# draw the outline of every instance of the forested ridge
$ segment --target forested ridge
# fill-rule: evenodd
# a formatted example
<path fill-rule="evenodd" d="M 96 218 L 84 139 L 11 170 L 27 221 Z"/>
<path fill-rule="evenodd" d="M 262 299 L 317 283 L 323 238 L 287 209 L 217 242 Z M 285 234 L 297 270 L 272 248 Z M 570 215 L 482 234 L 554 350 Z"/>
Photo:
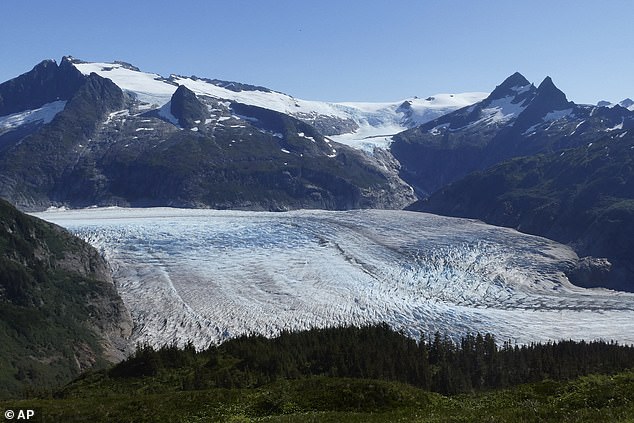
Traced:
<path fill-rule="evenodd" d="M 501 422 L 575 422 L 632 421 L 634 417 L 634 370 L 634 347 L 605 341 L 589 342 L 558 341 L 544 344 L 516 345 L 509 342 L 498 343 L 491 335 L 470 334 L 457 341 L 438 334 L 422 335 L 419 342 L 382 324 L 362 327 L 345 327 L 281 333 L 278 337 L 243 336 L 198 352 L 190 345 L 180 348 L 172 345 L 157 349 L 140 345 L 132 356 L 110 369 L 89 371 L 62 389 L 36 398 L 0 403 L 6 409 L 35 408 L 41 422 L 153 422 L 307 422 L 454 422 L 490 421 Z"/>
<path fill-rule="evenodd" d="M 153 380 L 167 373 L 171 374 L 171 383 L 181 390 L 192 390 L 214 388 L 247 388 L 260 386 L 282 379 L 297 379 L 310 376 L 324 376 L 342 378 L 378 379 L 403 382 L 425 390 L 451 395 L 461 393 L 501 388 L 546 380 L 565 380 L 592 373 L 609 374 L 634 367 L 634 347 L 606 341 L 563 341 L 514 346 L 509 340 L 499 345 L 491 334 L 470 334 L 456 341 L 438 333 L 415 340 L 382 324 L 372 326 L 317 329 L 299 332 L 284 332 L 272 339 L 257 335 L 243 336 L 198 352 L 190 345 L 181 350 L 175 346 L 166 346 L 157 350 L 147 346 L 139 346 L 133 355 L 107 372 L 104 377 L 113 381 L 129 378 Z"/>

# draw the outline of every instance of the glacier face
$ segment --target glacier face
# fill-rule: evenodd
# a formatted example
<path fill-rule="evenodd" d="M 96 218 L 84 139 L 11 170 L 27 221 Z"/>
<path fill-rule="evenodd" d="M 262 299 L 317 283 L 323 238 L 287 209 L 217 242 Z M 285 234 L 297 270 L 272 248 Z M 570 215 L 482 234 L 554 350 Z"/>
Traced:
<path fill-rule="evenodd" d="M 135 329 L 131 345 L 141 342 L 158 346 L 175 342 L 181 345 L 191 340 L 198 349 L 248 331 L 272 336 L 283 330 L 352 323 L 384 322 L 413 336 L 441 331 L 457 337 L 467 332 L 491 332 L 501 341 L 527 342 L 561 339 L 609 339 L 634 343 L 634 298 L 632 294 L 575 287 L 569 283 L 563 272 L 578 259 L 573 251 L 559 243 L 470 220 L 403 211 L 359 210 L 342 212 L 308 211 L 277 213 L 156 208 L 150 209 L 97 209 L 49 211 L 35 215 L 71 230 L 102 251 L 112 266 L 120 294 L 133 315 Z"/>

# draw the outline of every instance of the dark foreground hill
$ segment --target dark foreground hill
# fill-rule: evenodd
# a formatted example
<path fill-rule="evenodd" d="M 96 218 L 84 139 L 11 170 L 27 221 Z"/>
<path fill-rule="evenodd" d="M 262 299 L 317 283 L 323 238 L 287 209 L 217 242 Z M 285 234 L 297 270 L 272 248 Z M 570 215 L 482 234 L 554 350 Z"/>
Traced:
<path fill-rule="evenodd" d="M 628 371 L 612 375 L 591 375 L 568 381 L 557 382 L 548 380 L 501 390 L 495 390 L 449 397 L 421 390 L 410 385 L 382 380 L 317 377 L 287 381 L 281 380 L 258 388 L 228 389 L 219 388 L 196 391 L 128 394 L 110 393 L 101 397 L 33 400 L 0 403 L 4 409 L 34 409 L 39 421 L 44 423 L 69 422 L 143 422 L 162 423 L 183 422 L 332 422 L 380 423 L 389 422 L 488 422 L 505 423 L 528 422 L 625 422 L 634 420 L 634 372 Z"/>
<path fill-rule="evenodd" d="M 490 335 L 470 335 L 456 343 L 437 335 L 421 344 L 380 324 L 374 327 L 318 329 L 296 333 L 284 333 L 279 338 L 242 337 L 201 352 L 166 347 L 156 351 L 150 348 L 139 348 L 134 356 L 111 369 L 86 374 L 55 394 L 55 399 L 32 400 L 0 404 L 6 408 L 36 408 L 42 421 L 119 421 L 142 422 L 201 421 L 364 421 L 614 421 L 634 418 L 634 374 L 623 370 L 634 365 L 633 348 L 605 342 L 563 342 L 522 346 L 497 346 Z M 587 373 L 602 373 L 610 376 L 588 376 L 574 379 Z M 429 389 L 451 394 L 446 397 Z"/>
<path fill-rule="evenodd" d="M 8 203 L 0 199 L 0 397 L 16 396 L 25 391 L 50 389 L 66 382 L 85 370 L 121 360 L 132 325 L 130 317 L 115 289 L 108 265 L 95 249 L 58 227 L 19 212 Z"/>

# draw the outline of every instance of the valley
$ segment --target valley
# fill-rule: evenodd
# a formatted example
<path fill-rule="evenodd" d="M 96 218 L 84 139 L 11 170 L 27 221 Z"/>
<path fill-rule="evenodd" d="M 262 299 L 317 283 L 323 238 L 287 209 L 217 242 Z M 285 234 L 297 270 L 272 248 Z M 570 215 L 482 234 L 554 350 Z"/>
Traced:
<path fill-rule="evenodd" d="M 253 333 L 271 338 L 308 329 L 385 324 L 411 340 L 445 335 L 457 343 L 474 333 L 491 335 L 501 347 L 564 340 L 634 342 L 632 268 L 633 135 L 634 111 L 630 101 L 575 104 L 547 77 L 537 86 L 516 71 L 490 91 L 439 94 L 378 103 L 312 101 L 251 84 L 172 74 L 165 76 L 141 70 L 127 62 L 87 62 L 66 55 L 59 63 L 47 59 L 20 76 L 0 84 L 0 196 L 19 209 L 63 227 L 92 246 L 102 257 L 104 279 L 112 280 L 121 301 L 105 319 L 108 325 L 93 324 L 111 303 L 93 280 L 74 285 L 75 276 L 65 281 L 66 300 L 88 317 L 61 316 L 61 326 L 87 322 L 109 337 L 107 327 L 121 327 L 115 345 L 85 357 L 71 348 L 58 353 L 80 361 L 58 366 L 64 377 L 51 379 L 38 360 L 17 361 L 2 375 L 14 385 L 4 394 L 16 396 L 21 388 L 51 389 L 85 369 L 98 369 L 133 352 L 136 345 L 194 347 L 199 351 Z M 58 313 L 67 303 L 18 302 L 58 281 L 56 256 L 42 256 L 38 246 L 78 240 L 58 229 L 60 236 L 42 243 L 23 227 L 17 239 L 13 220 L 1 221 L 7 274 L 2 281 L 13 297 L 1 297 L 4 309 L 25 314 L 4 318 L 5 326 L 18 328 L 6 337 L 20 348 L 42 348 L 51 336 L 43 319 L 31 331 L 22 326 L 30 314 Z M 70 255 L 65 258 L 73 272 L 84 272 L 83 259 Z M 56 346 L 74 345 L 74 337 L 70 333 L 59 338 Z M 96 296 L 88 302 L 80 295 L 84 287 Z M 5 352 L 11 357 L 24 356 L 16 346 Z M 23 337 L 43 333 L 41 341 Z"/>
<path fill-rule="evenodd" d="M 0 413 L 7 421 L 70 422 L 603 422 L 634 421 L 634 88 L 631 19 L 634 3 L 504 2 L 153 2 L 93 2 L 88 6 L 36 0 L 12 3 L 3 9 L 0 79 Z"/>

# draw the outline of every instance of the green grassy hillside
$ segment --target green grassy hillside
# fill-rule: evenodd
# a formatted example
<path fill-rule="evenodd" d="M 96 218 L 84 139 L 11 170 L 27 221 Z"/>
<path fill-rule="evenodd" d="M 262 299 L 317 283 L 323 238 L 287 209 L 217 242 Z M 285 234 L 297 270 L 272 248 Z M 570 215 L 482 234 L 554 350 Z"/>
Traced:
<path fill-rule="evenodd" d="M 282 380 L 257 388 L 212 389 L 183 392 L 116 394 L 90 397 L 0 402 L 1 411 L 8 409 L 35 408 L 40 422 L 303 422 L 569 422 L 613 422 L 634 420 L 634 372 L 623 372 L 610 376 L 592 375 L 565 382 L 546 381 L 523 385 L 508 389 L 466 394 L 451 397 L 429 392 L 401 383 L 378 380 L 318 377 L 295 380 Z"/>

